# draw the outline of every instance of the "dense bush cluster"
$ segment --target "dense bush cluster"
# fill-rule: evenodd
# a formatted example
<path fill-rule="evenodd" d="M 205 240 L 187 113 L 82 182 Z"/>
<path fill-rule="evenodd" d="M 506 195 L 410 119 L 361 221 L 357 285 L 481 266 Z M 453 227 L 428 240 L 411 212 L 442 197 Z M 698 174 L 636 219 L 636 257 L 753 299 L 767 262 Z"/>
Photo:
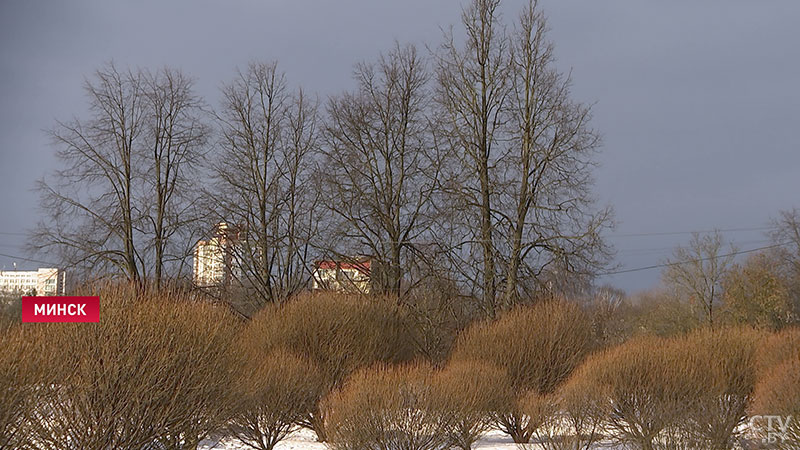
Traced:
<path fill-rule="evenodd" d="M 102 320 L 97 324 L 25 324 L 11 328 L 5 337 L 17 351 L 4 352 L 4 356 L 20 360 L 3 365 L 4 370 L 11 370 L 11 382 L 2 386 L 4 394 L 11 391 L 10 404 L 2 404 L 0 410 L 23 412 L 11 418 L 10 427 L 18 432 L 2 436 L 0 442 L 12 440 L 6 448 L 76 449 L 143 448 L 154 445 L 168 449 L 195 448 L 197 443 L 224 424 L 232 407 L 227 384 L 236 368 L 235 353 L 230 349 L 239 326 L 227 311 L 207 304 L 192 302 L 187 296 L 178 294 L 144 294 L 126 288 L 110 288 L 99 293 L 103 299 Z M 28 407 L 15 409 L 13 402 L 22 402 Z"/>
<path fill-rule="evenodd" d="M 323 394 L 339 387 L 349 375 L 360 369 L 376 363 L 401 363 L 413 359 L 415 353 L 413 336 L 403 311 L 393 304 L 383 301 L 328 293 L 323 295 L 311 295 L 303 296 L 283 305 L 266 308 L 249 323 L 244 332 L 242 343 L 248 347 L 244 351 L 258 360 L 275 351 L 285 351 L 307 358 L 319 373 L 320 380 L 319 393 Z M 315 402 L 315 406 L 305 412 L 302 424 L 313 429 L 321 440 L 326 440 L 324 411 L 317 407 L 319 402 Z"/>
<path fill-rule="evenodd" d="M 227 436 L 255 449 L 269 450 L 299 427 L 311 428 L 334 449 L 415 450 L 470 449 L 487 431 L 498 428 L 520 443 L 534 441 L 546 449 L 586 449 L 603 440 L 641 449 L 707 448 L 730 449 L 745 440 L 758 442 L 771 436 L 767 422 L 757 418 L 772 415 L 800 417 L 800 331 L 790 328 L 777 333 L 749 328 L 703 328 L 678 336 L 638 336 L 617 345 L 603 344 L 594 331 L 591 313 L 573 301 L 551 299 L 507 311 L 494 320 L 476 321 L 457 336 L 452 350 L 445 359 L 428 356 L 406 308 L 384 299 L 325 293 L 297 297 L 280 306 L 268 307 L 246 322 L 222 308 L 180 292 L 143 292 L 123 287 L 107 287 L 100 291 L 103 306 L 100 324 L 10 324 L 0 334 L 0 449 L 196 449 L 200 440 Z M 774 443 L 796 449 L 800 435 L 797 423 L 790 421 L 786 440 Z"/>
<path fill-rule="evenodd" d="M 534 417 L 523 413 L 518 406 L 519 397 L 529 392 L 539 396 L 549 395 L 561 384 L 582 361 L 592 347 L 591 322 L 576 304 L 563 301 L 547 301 L 532 307 L 519 308 L 511 311 L 495 321 L 479 323 L 464 332 L 453 351 L 452 359 L 456 361 L 470 360 L 488 362 L 504 369 L 507 374 L 511 401 L 506 403 L 503 409 L 495 411 L 497 424 L 517 442 L 527 442 L 538 424 L 530 419 Z"/>

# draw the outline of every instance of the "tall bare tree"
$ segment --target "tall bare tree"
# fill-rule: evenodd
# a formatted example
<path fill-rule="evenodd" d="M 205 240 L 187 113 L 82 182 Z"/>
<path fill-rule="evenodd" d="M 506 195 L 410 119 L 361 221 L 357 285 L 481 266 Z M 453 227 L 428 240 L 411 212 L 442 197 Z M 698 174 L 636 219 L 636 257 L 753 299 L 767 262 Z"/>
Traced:
<path fill-rule="evenodd" d="M 326 129 L 325 158 L 321 165 L 322 185 L 327 194 L 326 205 L 340 223 L 338 235 L 346 249 L 365 248 L 377 262 L 373 273 L 373 287 L 374 291 L 402 294 L 404 280 L 410 282 L 411 269 L 420 241 L 428 239 L 432 220 L 434 198 L 438 191 L 437 185 L 439 158 L 433 141 L 428 86 L 429 76 L 424 63 L 413 46 L 402 47 L 398 44 L 390 53 L 381 56 L 376 63 L 356 65 L 357 90 L 331 99 L 328 106 L 329 123 Z"/>
<path fill-rule="evenodd" d="M 723 291 L 723 284 L 725 277 L 731 268 L 734 260 L 735 247 L 731 244 L 728 251 L 722 236 L 717 230 L 713 234 L 703 235 L 697 233 L 693 234 L 688 246 L 679 246 L 673 252 L 674 257 L 667 262 L 668 265 L 663 274 L 664 281 L 680 295 L 691 302 L 693 306 L 700 308 L 700 318 L 713 328 L 715 308 L 719 305 Z"/>
<path fill-rule="evenodd" d="M 137 146 L 144 132 L 147 104 L 144 95 L 145 83 L 143 75 L 138 72 L 118 70 L 112 63 L 95 72 L 94 79 L 86 81 L 84 86 L 89 102 L 89 118 L 60 122 L 50 133 L 64 168 L 55 172 L 53 182 L 42 180 L 39 184 L 43 208 L 48 218 L 39 224 L 31 239 L 33 250 L 45 252 L 58 251 L 65 264 L 78 265 L 96 271 L 118 271 L 131 281 L 141 281 L 143 257 L 137 244 L 136 227 L 141 217 L 141 212 L 135 203 Z"/>
<path fill-rule="evenodd" d="M 189 254 L 182 245 L 196 218 L 193 209 L 197 163 L 202 155 L 208 131 L 203 121 L 202 102 L 193 92 L 192 81 L 180 72 L 167 67 L 155 73 L 142 70 L 119 71 L 114 64 L 108 64 L 96 72 L 94 78 L 86 81 L 85 88 L 89 101 L 88 118 L 59 123 L 51 134 L 64 167 L 55 173 L 54 182 L 39 182 L 43 205 L 47 218 L 37 228 L 31 241 L 34 249 L 52 254 L 51 249 L 59 252 L 64 264 L 86 269 L 96 274 L 122 274 L 132 282 L 152 281 L 159 287 L 166 278 L 182 274 Z"/>
<path fill-rule="evenodd" d="M 482 264 L 475 277 L 480 280 L 483 307 L 490 316 L 494 316 L 496 308 L 497 271 L 495 242 L 496 222 L 493 212 L 493 200 L 496 195 L 492 181 L 498 160 L 496 146 L 500 145 L 500 129 L 504 123 L 504 106 L 509 94 L 508 39 L 499 21 L 499 0 L 474 0 L 462 11 L 462 22 L 466 30 L 466 43 L 462 49 L 457 45 L 452 30 L 446 37 L 437 58 L 438 100 L 447 123 L 447 136 L 457 150 L 459 162 L 465 170 L 456 169 L 457 177 L 446 186 L 454 197 L 456 208 L 463 213 L 462 222 L 478 224 L 467 228 L 464 238 L 467 247 L 477 246 L 478 252 L 471 251 L 469 256 L 455 266 L 466 267 L 468 259 L 474 259 Z"/>
<path fill-rule="evenodd" d="M 203 102 L 193 91 L 193 81 L 179 71 L 165 68 L 157 72 L 145 75 L 144 96 L 148 112 L 145 117 L 139 169 L 145 187 L 141 201 L 143 217 L 142 230 L 149 239 L 148 245 L 152 248 L 153 282 L 156 288 L 160 287 L 165 277 L 165 265 L 185 262 L 190 254 L 181 243 L 192 240 L 192 224 L 198 220 L 195 208 L 197 201 L 193 184 L 197 168 L 203 157 L 210 130 L 203 120 Z"/>
<path fill-rule="evenodd" d="M 301 89 L 295 95 L 288 91 L 285 75 L 278 70 L 276 63 L 253 63 L 232 82 L 223 88 L 223 101 L 218 114 L 221 128 L 220 157 L 215 168 L 218 190 L 213 194 L 220 205 L 220 219 L 245 228 L 246 237 L 236 247 L 235 259 L 241 270 L 244 284 L 256 293 L 257 307 L 265 303 L 282 301 L 305 285 L 309 277 L 310 240 L 315 231 L 316 193 L 312 186 L 310 170 L 317 146 L 318 124 L 317 103 L 309 99 Z"/>
<path fill-rule="evenodd" d="M 509 116 L 508 131 L 511 145 L 507 156 L 501 164 L 506 179 L 500 182 L 506 185 L 500 203 L 503 211 L 499 213 L 502 230 L 508 230 L 504 240 L 506 261 L 503 305 L 510 305 L 519 294 L 519 274 L 525 270 L 531 279 L 538 280 L 549 270 L 551 278 L 555 269 L 566 273 L 575 280 L 590 275 L 607 261 L 608 249 L 601 237 L 601 231 L 610 225 L 611 213 L 609 208 L 596 209 L 591 191 L 593 184 L 592 173 L 593 157 L 599 142 L 599 135 L 589 126 L 590 109 L 570 99 L 571 76 L 560 73 L 556 67 L 552 44 L 546 39 L 547 21 L 534 0 L 522 12 L 510 42 L 510 60 L 511 94 L 507 103 Z"/>
<path fill-rule="evenodd" d="M 570 98 L 571 78 L 556 69 L 552 43 L 546 40 L 547 22 L 534 0 L 523 10 L 513 32 L 507 32 L 500 21 L 499 0 L 473 0 L 462 15 L 467 37 L 464 47 L 456 46 L 452 34 L 448 34 L 437 57 L 438 99 L 442 115 L 447 121 L 447 136 L 455 151 L 457 164 L 447 185 L 453 203 L 461 209 L 461 242 L 454 242 L 453 248 L 466 250 L 452 253 L 459 258 L 458 267 L 470 267 L 470 259 L 480 264 L 472 274 L 464 273 L 465 278 L 480 280 L 478 291 L 486 314 L 494 316 L 498 309 L 514 304 L 521 295 L 546 288 L 548 279 L 566 276 L 587 278 L 608 261 L 609 249 L 601 237 L 602 230 L 611 224 L 611 209 L 596 207 L 592 195 L 594 156 L 599 144 L 598 134 L 589 126 L 590 109 Z"/>

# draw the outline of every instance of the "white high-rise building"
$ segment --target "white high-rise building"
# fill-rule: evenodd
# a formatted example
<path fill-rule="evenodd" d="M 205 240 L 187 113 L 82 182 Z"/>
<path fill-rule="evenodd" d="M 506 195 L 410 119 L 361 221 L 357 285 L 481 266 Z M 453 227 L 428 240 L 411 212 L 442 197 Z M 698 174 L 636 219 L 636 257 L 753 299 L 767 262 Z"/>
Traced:
<path fill-rule="evenodd" d="M 216 225 L 213 235 L 210 239 L 200 241 L 195 245 L 193 267 L 193 281 L 197 287 L 219 287 L 229 285 L 232 280 L 239 278 L 240 272 L 235 253 L 239 247 L 243 233 L 239 227 L 230 226 L 223 222 Z"/>
<path fill-rule="evenodd" d="M 15 295 L 30 295 L 47 296 L 64 295 L 65 291 L 65 273 L 55 268 L 41 268 L 35 271 L 0 271 L 0 293 Z"/>

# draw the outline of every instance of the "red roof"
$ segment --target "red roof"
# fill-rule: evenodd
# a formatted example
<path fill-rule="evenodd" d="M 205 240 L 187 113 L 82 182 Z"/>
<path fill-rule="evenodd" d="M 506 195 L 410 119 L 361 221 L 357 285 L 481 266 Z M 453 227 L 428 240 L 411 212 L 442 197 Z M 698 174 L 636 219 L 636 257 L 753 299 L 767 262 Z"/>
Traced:
<path fill-rule="evenodd" d="M 355 269 L 362 273 L 369 274 L 371 265 L 371 260 L 368 259 L 363 261 L 357 262 L 351 262 L 328 260 L 323 260 L 315 262 L 316 267 L 320 269 Z"/>

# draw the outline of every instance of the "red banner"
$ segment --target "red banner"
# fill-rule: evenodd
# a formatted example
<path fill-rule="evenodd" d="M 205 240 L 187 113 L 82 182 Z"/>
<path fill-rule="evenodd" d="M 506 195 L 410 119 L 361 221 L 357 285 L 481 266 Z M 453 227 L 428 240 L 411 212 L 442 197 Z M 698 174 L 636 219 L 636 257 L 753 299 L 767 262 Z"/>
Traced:
<path fill-rule="evenodd" d="M 22 297 L 22 323 L 49 322 L 85 322 L 94 323 L 99 322 L 99 296 L 50 297 Z"/>

